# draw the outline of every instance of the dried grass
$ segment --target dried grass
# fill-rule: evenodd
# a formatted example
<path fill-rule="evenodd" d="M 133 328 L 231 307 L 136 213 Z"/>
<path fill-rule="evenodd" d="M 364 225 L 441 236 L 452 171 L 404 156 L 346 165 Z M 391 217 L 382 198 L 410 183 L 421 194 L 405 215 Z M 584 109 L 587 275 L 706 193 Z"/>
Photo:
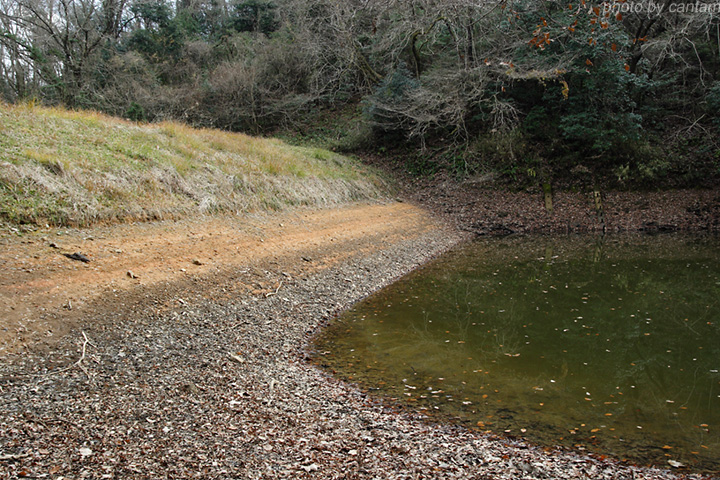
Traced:
<path fill-rule="evenodd" d="M 177 123 L 167 122 L 151 125 L 142 125 L 109 117 L 99 113 L 40 107 L 32 104 L 10 105 L 0 104 L 0 147 L 3 153 L 0 159 L 0 217 L 8 222 L 63 225 L 82 225 L 143 219 L 175 218 L 198 213 L 240 212 L 283 209 L 297 205 L 326 206 L 379 198 L 388 193 L 388 185 L 378 174 L 350 159 L 325 150 L 294 147 L 277 140 L 206 129 L 196 129 Z"/>

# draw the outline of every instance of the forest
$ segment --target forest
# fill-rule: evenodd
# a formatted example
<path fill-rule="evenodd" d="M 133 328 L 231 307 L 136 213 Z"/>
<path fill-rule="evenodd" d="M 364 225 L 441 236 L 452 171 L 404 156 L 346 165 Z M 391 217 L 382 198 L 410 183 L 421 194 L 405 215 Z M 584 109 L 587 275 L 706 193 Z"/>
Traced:
<path fill-rule="evenodd" d="M 303 143 L 318 143 L 337 151 L 402 158 L 411 172 L 423 175 L 441 170 L 463 178 L 480 178 L 521 187 L 549 183 L 570 189 L 600 184 L 617 188 L 672 188 L 716 185 L 720 171 L 720 3 L 668 0 L 346 0 L 0 0 L 0 91 L 5 103 L 32 102 L 98 111 L 140 122 L 175 120 L 195 126 L 290 138 Z"/>

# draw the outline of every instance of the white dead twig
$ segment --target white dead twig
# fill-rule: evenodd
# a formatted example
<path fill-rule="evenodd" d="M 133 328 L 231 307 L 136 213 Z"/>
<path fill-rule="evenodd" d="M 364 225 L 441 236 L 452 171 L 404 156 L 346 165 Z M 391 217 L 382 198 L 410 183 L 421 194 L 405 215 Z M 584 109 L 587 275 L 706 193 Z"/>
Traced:
<path fill-rule="evenodd" d="M 82 335 L 84 339 L 81 349 L 81 357 L 75 362 L 67 367 L 46 373 L 42 374 L 30 374 L 27 376 L 36 377 L 43 377 L 68 371 L 76 367 L 80 368 L 84 372 L 88 378 L 88 380 L 91 380 L 91 376 L 87 368 L 83 364 L 84 359 L 85 361 L 87 350 L 87 345 L 91 345 L 94 346 L 87 336 L 83 330 Z"/>
<path fill-rule="evenodd" d="M 274 292 L 270 292 L 265 295 L 266 299 L 267 298 L 278 293 L 283 284 L 283 283 L 281 280 L 277 288 Z"/>
<path fill-rule="evenodd" d="M 84 340 L 82 347 L 82 353 L 80 359 L 68 368 L 70 368 L 75 366 L 79 367 L 87 376 L 90 380 L 90 375 L 88 371 L 82 363 L 85 358 L 87 345 L 91 343 L 88 338 L 84 331 L 80 333 L 82 333 Z"/>

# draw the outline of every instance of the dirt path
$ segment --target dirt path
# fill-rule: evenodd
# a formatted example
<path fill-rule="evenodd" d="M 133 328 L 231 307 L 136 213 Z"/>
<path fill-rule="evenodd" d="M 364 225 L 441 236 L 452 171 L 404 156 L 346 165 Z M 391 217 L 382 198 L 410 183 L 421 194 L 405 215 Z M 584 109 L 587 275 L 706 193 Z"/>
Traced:
<path fill-rule="evenodd" d="M 203 290 L 210 291 L 210 284 L 226 284 L 228 276 L 239 269 L 247 274 L 241 283 L 233 285 L 237 290 L 265 294 L 276 291 L 282 280 L 327 267 L 346 257 L 390 245 L 400 237 L 409 238 L 439 225 L 424 212 L 407 203 L 391 203 L 384 205 L 359 205 L 337 209 L 237 217 L 213 217 L 163 222 L 102 227 L 87 230 L 53 229 L 19 237 L 7 237 L 1 241 L 0 270 L 0 356 L 27 348 L 35 348 L 53 343 L 93 313 L 122 309 L 123 304 L 161 284 L 171 284 L 191 280 L 204 283 Z M 89 263 L 71 259 L 63 255 L 79 253 L 90 259 Z M 268 275 L 268 267 L 279 275 Z"/>

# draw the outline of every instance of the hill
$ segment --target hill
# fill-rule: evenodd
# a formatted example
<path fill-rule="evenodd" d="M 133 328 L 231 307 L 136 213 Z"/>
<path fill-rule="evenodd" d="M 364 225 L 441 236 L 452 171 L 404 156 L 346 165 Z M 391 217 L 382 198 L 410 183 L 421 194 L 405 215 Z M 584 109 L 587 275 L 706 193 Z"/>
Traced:
<path fill-rule="evenodd" d="M 176 218 L 197 214 L 227 213 L 278 210 L 297 205 L 326 206 L 381 197 L 388 192 L 388 186 L 376 173 L 350 159 L 323 149 L 290 146 L 282 141 L 208 129 L 195 129 L 176 122 L 141 124 L 121 120 L 98 113 L 41 107 L 30 104 L 12 105 L 0 104 L 0 220 L 14 224 L 63 225 L 86 226 L 93 224 Z"/>

